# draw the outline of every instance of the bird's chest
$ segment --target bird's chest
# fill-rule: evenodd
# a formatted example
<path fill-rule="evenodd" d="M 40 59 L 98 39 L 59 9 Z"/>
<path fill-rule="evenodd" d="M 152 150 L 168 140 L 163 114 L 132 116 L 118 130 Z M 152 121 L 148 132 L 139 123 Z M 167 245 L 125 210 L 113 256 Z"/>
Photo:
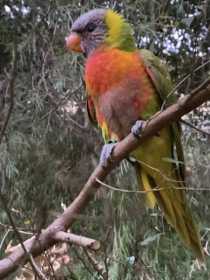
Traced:
<path fill-rule="evenodd" d="M 87 59 L 85 70 L 85 79 L 88 92 L 93 96 L 98 96 L 103 94 L 108 91 L 113 87 L 118 85 L 125 79 L 130 75 L 135 76 L 139 76 L 140 73 L 143 67 L 144 66 L 140 67 L 136 53 L 130 53 L 121 51 L 117 49 L 112 49 L 110 50 L 100 51 L 96 52 Z"/>
<path fill-rule="evenodd" d="M 86 64 L 85 78 L 88 95 L 91 95 L 95 108 L 97 120 L 102 130 L 106 131 L 107 138 L 114 138 L 110 135 L 115 135 L 118 139 L 126 136 L 129 132 L 131 127 L 136 120 L 140 118 L 142 112 L 150 101 L 153 89 L 146 73 L 144 67 L 134 54 L 122 54 L 114 51 L 113 53 L 100 53 L 95 55 L 89 59 Z"/>

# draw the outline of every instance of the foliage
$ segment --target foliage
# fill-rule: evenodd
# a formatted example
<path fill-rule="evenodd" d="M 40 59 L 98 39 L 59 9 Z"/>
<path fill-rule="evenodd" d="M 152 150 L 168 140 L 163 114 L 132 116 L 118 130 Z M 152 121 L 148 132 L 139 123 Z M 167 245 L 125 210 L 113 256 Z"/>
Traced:
<path fill-rule="evenodd" d="M 161 0 L 117 1 L 76 1 L 56 0 L 39 1 L 1 0 L 0 11 L 0 128 L 4 122 L 10 102 L 7 90 L 11 68 L 12 50 L 15 41 L 17 45 L 18 59 L 15 87 L 14 106 L 5 135 L 0 147 L 0 166 L 1 192 L 5 195 L 7 203 L 17 227 L 27 232 L 37 232 L 55 218 L 75 197 L 97 163 L 102 143 L 100 131 L 91 126 L 87 118 L 84 89 L 82 78 L 84 60 L 81 56 L 65 52 L 64 39 L 68 33 L 70 23 L 81 13 L 95 7 L 112 7 L 123 13 L 132 24 L 138 46 L 152 49 L 155 53 L 166 60 L 175 83 L 179 83 L 189 74 L 188 78 L 178 88 L 178 94 L 185 94 L 204 80 L 209 74 L 209 67 L 207 63 L 210 51 L 210 1 Z M 108 191 L 104 187 L 83 215 L 74 225 L 72 230 L 78 234 L 83 234 L 104 241 L 104 247 L 99 254 L 93 257 L 107 270 L 111 279 L 209 279 L 209 271 L 199 271 L 194 267 L 191 254 L 184 248 L 173 231 L 164 221 L 161 213 L 156 209 L 152 211 L 145 210 L 142 197 L 137 194 L 127 194 L 122 192 Z M 185 125 L 183 141 L 185 147 L 186 163 L 190 170 L 189 186 L 195 189 L 207 188 L 210 176 L 209 140 Z M 85 253 L 73 245 L 68 251 L 72 261 L 59 271 L 71 279 L 103 279 L 96 271 Z M 210 203 L 209 191 L 189 191 L 188 199 L 200 224 L 203 244 L 207 244 L 209 237 L 209 222 L 208 215 Z M 123 164 L 109 179 L 109 184 L 119 186 L 126 189 L 137 189 L 133 171 L 127 163 Z M 0 245 L 1 258 L 10 240 L 15 244 L 17 240 L 12 230 L 8 231 L 9 221 L 4 209 L 0 207 Z M 210 116 L 209 104 L 205 104 L 202 109 L 188 115 L 185 119 L 200 127 Z M 206 267 L 210 268 L 209 260 Z"/>

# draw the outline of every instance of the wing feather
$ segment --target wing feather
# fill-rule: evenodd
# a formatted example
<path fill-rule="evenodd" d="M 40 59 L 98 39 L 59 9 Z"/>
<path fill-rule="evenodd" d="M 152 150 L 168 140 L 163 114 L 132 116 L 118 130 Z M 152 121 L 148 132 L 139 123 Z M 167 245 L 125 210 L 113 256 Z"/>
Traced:
<path fill-rule="evenodd" d="M 173 88 L 173 84 L 169 73 L 166 64 L 151 52 L 145 49 L 140 50 L 140 55 L 143 60 L 148 74 L 153 83 L 154 87 L 155 87 L 160 98 L 161 103 L 163 104 L 169 105 L 174 103 L 177 97 L 173 94 L 171 94 Z M 184 182 L 185 176 L 184 157 L 182 145 L 181 140 L 181 127 L 179 121 L 171 125 L 172 132 L 172 136 L 175 142 L 175 151 L 173 151 L 173 155 L 177 162 L 179 176 Z"/>

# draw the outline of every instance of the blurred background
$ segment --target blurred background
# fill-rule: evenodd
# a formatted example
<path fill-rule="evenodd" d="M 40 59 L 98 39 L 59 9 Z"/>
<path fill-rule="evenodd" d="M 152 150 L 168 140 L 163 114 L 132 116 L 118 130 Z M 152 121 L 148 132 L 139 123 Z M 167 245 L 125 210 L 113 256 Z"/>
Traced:
<path fill-rule="evenodd" d="M 86 111 L 86 101 L 83 77 L 84 59 L 81 55 L 66 52 L 65 39 L 74 20 L 82 13 L 96 7 L 111 7 L 123 14 L 133 27 L 137 45 L 141 48 L 147 48 L 166 61 L 176 88 L 175 95 L 180 96 L 186 94 L 199 85 L 210 75 L 210 1 L 159 0 L 105 1 L 88 0 L 84 1 L 48 0 L 0 0 L 0 125 L 1 133 L 8 117 L 8 123 L 4 135 L 0 135 L 0 191 L 23 238 L 28 238 L 33 233 L 45 227 L 59 215 L 75 198 L 98 162 L 100 151 L 103 144 L 100 131 L 89 123 Z M 207 270 L 198 270 L 191 254 L 183 245 L 172 229 L 167 225 L 158 209 L 151 211 L 144 208 L 144 198 L 142 194 L 116 191 L 101 187 L 97 195 L 70 229 L 75 233 L 91 237 L 102 241 L 103 246 L 97 254 L 87 252 L 76 246 L 64 246 L 53 248 L 43 255 L 39 264 L 49 279 L 139 279 L 146 280 L 189 279 L 204 280 L 210 279 L 210 261 L 207 259 Z M 210 236 L 210 137 L 196 130 L 193 126 L 210 133 L 210 102 L 203 105 L 183 118 L 189 124 L 183 123 L 183 142 L 186 161 L 188 185 L 191 189 L 187 191 L 188 202 L 201 230 L 202 244 L 210 251 L 208 243 Z M 138 190 L 134 173 L 130 165 L 125 160 L 109 177 L 106 182 L 119 189 Z M 11 246 L 17 244 L 17 239 L 4 208 L 0 203 L 0 255 L 2 259 Z M 29 267 L 13 273 L 8 279 L 34 279 Z M 14 90 L 11 96 L 10 78 L 11 72 L 14 82 Z M 14 56 L 16 57 L 16 69 L 12 72 Z M 94 260 L 98 266 L 98 271 L 93 264 Z"/>

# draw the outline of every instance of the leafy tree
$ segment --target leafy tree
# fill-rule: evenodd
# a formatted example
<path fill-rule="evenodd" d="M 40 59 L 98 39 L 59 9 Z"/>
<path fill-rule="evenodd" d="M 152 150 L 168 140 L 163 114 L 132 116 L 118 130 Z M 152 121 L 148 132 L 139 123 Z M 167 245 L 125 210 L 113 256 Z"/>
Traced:
<path fill-rule="evenodd" d="M 48 225 L 75 197 L 97 163 L 102 143 L 100 132 L 97 128 L 92 127 L 87 118 L 83 80 L 83 57 L 66 52 L 64 39 L 73 20 L 83 12 L 96 7 L 111 7 L 124 14 L 133 27 L 138 46 L 142 48 L 148 48 L 167 62 L 175 84 L 178 84 L 177 95 L 186 94 L 209 76 L 210 30 L 210 1 L 161 0 L 115 1 L 79 1 L 53 0 L 39 1 L 1 0 L 0 13 L 0 127 L 2 131 L 12 101 L 12 111 L 0 147 L 0 173 L 1 185 L 0 190 L 3 195 L 17 228 L 25 232 L 37 232 Z M 191 255 L 182 245 L 173 231 L 166 224 L 159 210 L 145 210 L 142 197 L 137 194 L 130 194 L 108 190 L 104 187 L 82 216 L 71 229 L 78 234 L 87 235 L 104 241 L 104 247 L 98 255 L 91 257 L 108 270 L 110 279 L 209 279 L 209 271 L 199 271 L 194 268 Z M 189 203 L 193 208 L 201 227 L 203 245 L 208 244 L 209 236 L 209 227 L 208 210 L 210 206 L 210 193 L 199 189 L 207 188 L 210 177 L 210 154 L 208 138 L 190 127 L 183 124 L 184 135 L 183 140 L 187 166 L 189 170 L 189 186 L 197 191 L 189 191 Z M 71 279 L 102 279 L 92 264 L 90 259 L 82 249 L 73 246 L 68 249 L 71 262 L 60 269 L 60 274 Z M 133 179 L 131 167 L 124 161 L 118 170 L 109 177 L 108 183 L 121 188 L 137 190 L 137 185 Z M 10 229 L 10 222 L 1 203 L 0 205 L 0 254 L 2 258 L 10 240 L 14 246 L 18 242 L 16 234 Z M 208 103 L 187 116 L 185 120 L 199 127 L 209 120 L 210 112 L 210 104 Z M 17 54 L 14 93 L 12 99 L 8 90 L 13 59 L 14 49 Z M 27 236 L 22 233 L 24 240 Z"/>

